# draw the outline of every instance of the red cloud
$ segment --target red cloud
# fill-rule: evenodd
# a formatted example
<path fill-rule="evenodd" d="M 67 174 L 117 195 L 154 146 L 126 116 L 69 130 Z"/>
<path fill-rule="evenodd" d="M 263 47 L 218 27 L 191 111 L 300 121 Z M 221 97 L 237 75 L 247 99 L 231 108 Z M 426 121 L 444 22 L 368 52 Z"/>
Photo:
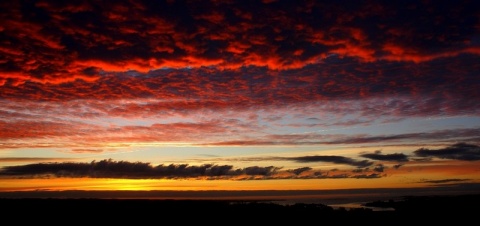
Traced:
<path fill-rule="evenodd" d="M 470 4 L 445 3 L 441 4 L 415 3 L 416 7 L 387 3 L 376 5 L 369 4 L 340 7 L 326 3 L 253 3 L 249 5 L 205 2 L 206 11 L 188 4 L 161 3 L 149 5 L 124 1 L 113 5 L 107 3 L 99 4 L 86 2 L 66 3 L 42 2 L 26 7 L 20 2 L 4 2 L 1 7 L 10 9 L 1 28 L 6 37 L 0 44 L 0 49 L 5 55 L 2 60 L 0 83 L 18 85 L 27 81 L 58 84 L 67 83 L 78 79 L 90 82 L 97 81 L 100 72 L 122 72 L 133 70 L 144 73 L 161 68 L 199 68 L 204 66 L 231 69 L 247 66 L 267 67 L 274 70 L 284 70 L 299 69 L 312 64 L 317 64 L 332 54 L 365 62 L 399 61 L 421 63 L 443 58 L 453 58 L 465 54 L 479 56 L 479 48 L 475 39 L 478 28 L 478 19 Z M 97 70 L 93 73 L 84 73 L 92 68 Z M 449 9 L 447 13 L 440 9 Z M 174 13 L 181 9 L 182 13 Z"/>
<path fill-rule="evenodd" d="M 107 140 L 178 141 L 184 139 L 182 134 L 169 130 L 174 128 L 181 132 L 203 131 L 193 134 L 193 139 L 200 140 L 205 135 L 214 142 L 222 134 L 240 134 L 226 125 L 229 119 L 240 120 L 241 132 L 250 131 L 242 123 L 255 121 L 255 117 L 272 126 L 283 127 L 281 113 L 272 113 L 274 108 L 301 114 L 309 118 L 318 113 L 337 116 L 340 121 L 316 124 L 325 126 L 352 125 L 373 122 L 378 119 L 391 120 L 412 116 L 479 115 L 480 86 L 478 78 L 480 52 L 478 42 L 478 17 L 473 3 L 414 3 L 414 7 L 392 2 L 381 4 L 360 4 L 346 3 L 345 7 L 325 2 L 254 2 L 247 4 L 205 2 L 203 8 L 180 2 L 148 3 L 121 1 L 116 4 L 92 2 L 60 2 L 43 1 L 32 4 L 25 2 L 1 2 L 0 6 L 8 10 L 2 18 L 0 49 L 0 80 L 2 104 L 0 114 L 6 117 L 15 116 L 14 121 L 2 120 L 4 139 L 19 139 L 23 136 L 38 139 L 44 137 L 85 136 L 70 127 L 85 119 L 97 122 L 103 119 L 157 119 L 163 116 L 195 119 L 189 124 L 178 120 L 152 126 L 134 127 L 115 125 L 114 129 L 81 124 L 89 131 L 100 133 L 112 133 L 112 137 L 85 137 L 85 140 L 98 141 Z M 221 117 L 225 114 L 232 114 L 217 125 L 197 119 L 203 114 Z M 363 121 L 345 120 L 347 114 L 362 117 Z M 33 132 L 27 129 L 41 127 L 46 129 Z M 291 122 L 292 126 L 303 126 L 302 122 Z M 283 142 L 283 138 L 275 137 L 276 141 Z M 258 113 L 268 114 L 262 118 Z"/>

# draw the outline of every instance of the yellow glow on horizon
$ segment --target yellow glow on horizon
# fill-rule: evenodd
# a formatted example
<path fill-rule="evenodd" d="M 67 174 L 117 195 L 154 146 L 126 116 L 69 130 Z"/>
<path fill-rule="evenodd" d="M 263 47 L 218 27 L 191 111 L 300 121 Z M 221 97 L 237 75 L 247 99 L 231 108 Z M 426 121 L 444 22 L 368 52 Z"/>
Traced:
<path fill-rule="evenodd" d="M 407 184 L 398 183 L 394 177 L 388 178 L 376 179 L 301 179 L 253 180 L 181 180 L 159 179 L 108 179 L 86 178 L 60 178 L 38 179 L 1 179 L 0 191 L 29 191 L 40 190 L 55 191 L 74 190 L 97 191 L 108 191 L 112 190 L 123 191 L 175 190 L 193 191 L 208 190 L 304 190 L 343 189 L 366 188 L 380 188 L 411 187 L 413 184 L 405 185 Z M 420 187 L 422 185 L 418 184 L 413 187 Z"/>
<path fill-rule="evenodd" d="M 380 173 L 383 177 L 367 179 L 346 178 L 300 179 L 294 179 L 287 175 L 278 174 L 279 178 L 260 179 L 260 178 L 251 180 L 250 176 L 236 178 L 237 180 L 222 178 L 169 179 L 117 179 L 95 178 L 57 178 L 53 177 L 45 178 L 0 178 L 0 191 L 57 191 L 74 190 L 97 191 L 141 191 L 166 190 L 188 191 L 251 190 L 320 190 L 378 188 L 405 188 L 424 187 L 433 185 L 439 181 L 455 181 L 476 182 L 480 181 L 480 167 L 476 162 L 453 161 L 419 162 L 407 162 L 397 170 L 391 166 L 386 166 L 385 171 Z M 340 175 L 351 171 L 338 171 Z M 379 172 L 369 171 L 366 175 Z"/>

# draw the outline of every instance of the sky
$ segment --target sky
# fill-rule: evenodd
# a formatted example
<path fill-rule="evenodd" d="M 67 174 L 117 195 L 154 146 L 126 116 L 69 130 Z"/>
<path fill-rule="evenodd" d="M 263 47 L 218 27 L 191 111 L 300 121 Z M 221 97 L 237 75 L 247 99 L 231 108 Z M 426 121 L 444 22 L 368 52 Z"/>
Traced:
<path fill-rule="evenodd" d="M 0 192 L 33 191 L 215 191 L 316 190 L 473 187 L 480 182 L 480 5 L 478 1 L 320 1 L 301 0 L 191 1 L 94 1 L 25 1 L 0 1 Z"/>

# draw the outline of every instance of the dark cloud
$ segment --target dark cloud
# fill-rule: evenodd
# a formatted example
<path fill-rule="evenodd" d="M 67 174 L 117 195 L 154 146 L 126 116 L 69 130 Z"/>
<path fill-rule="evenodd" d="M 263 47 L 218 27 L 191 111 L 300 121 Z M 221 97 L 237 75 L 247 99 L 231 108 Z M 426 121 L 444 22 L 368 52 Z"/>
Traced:
<path fill-rule="evenodd" d="M 377 151 L 374 153 L 366 153 L 359 155 L 362 157 L 371 159 L 375 160 L 386 161 L 391 161 L 404 162 L 408 161 L 408 156 L 402 153 L 384 154 L 381 153 L 381 151 Z"/>
<path fill-rule="evenodd" d="M 373 173 L 371 174 L 362 174 L 353 176 L 352 178 L 361 179 L 372 179 L 381 178 L 382 176 L 381 174 Z"/>
<path fill-rule="evenodd" d="M 397 164 L 393 166 L 394 169 L 398 169 L 402 166 L 404 165 L 402 164 Z"/>
<path fill-rule="evenodd" d="M 223 165 L 225 166 L 220 166 L 209 164 L 198 166 L 191 166 L 187 164 L 171 164 L 169 165 L 159 165 L 155 167 L 151 167 L 153 177 L 165 177 L 169 178 L 186 177 L 212 176 L 222 176 L 230 173 L 233 166 Z"/>
<path fill-rule="evenodd" d="M 302 173 L 303 172 L 312 170 L 312 168 L 310 167 L 300 167 L 302 168 L 291 169 L 293 170 L 288 170 L 288 172 L 291 172 L 295 174 L 296 175 L 298 175 Z"/>
<path fill-rule="evenodd" d="M 13 166 L 6 166 L 0 171 L 1 175 L 8 176 L 48 175 L 53 175 L 59 177 L 82 177 L 105 178 L 176 178 L 203 177 L 235 176 L 242 175 L 255 175 L 268 176 L 273 174 L 280 168 L 271 166 L 267 167 L 254 166 L 241 169 L 235 169 L 230 165 L 220 165 L 206 164 L 198 166 L 194 166 L 186 164 L 176 164 L 152 166 L 150 163 L 121 161 L 114 161 L 110 159 L 109 160 L 93 161 L 90 163 L 77 163 L 73 162 L 53 163 L 41 163 Z"/>
<path fill-rule="evenodd" d="M 268 161 L 292 161 L 304 163 L 327 162 L 337 164 L 343 164 L 358 167 L 365 167 L 372 166 L 373 162 L 366 160 L 357 160 L 352 158 L 341 156 L 335 156 L 327 155 L 329 156 L 319 155 L 314 155 L 312 156 L 306 156 L 286 157 L 272 156 L 254 157 L 232 158 L 217 158 L 207 159 L 207 161 L 221 161 L 242 162 L 259 161 L 257 162 Z M 302 168 L 292 169 L 287 171 L 297 174 L 303 173 L 301 172 L 312 170 L 312 168 L 308 167 L 300 167 Z M 330 171 L 336 171 L 339 169 L 333 169 Z"/>
<path fill-rule="evenodd" d="M 350 172 L 343 170 L 332 170 L 326 173 L 307 167 L 286 170 L 282 170 L 283 167 L 267 166 L 251 166 L 243 168 L 235 168 L 231 165 L 225 165 L 205 164 L 196 166 L 187 164 L 174 164 L 153 166 L 149 163 L 141 162 L 115 161 L 108 159 L 109 160 L 93 161 L 89 163 L 71 162 L 50 162 L 11 166 L 5 166 L 0 171 L 0 176 L 12 178 L 18 178 L 37 177 L 41 178 L 58 177 L 80 178 L 84 177 L 99 178 L 117 178 L 140 179 L 166 178 L 171 179 L 179 179 L 192 178 L 213 180 L 218 179 L 245 180 L 274 179 L 313 179 L 344 178 L 373 178 L 372 174 L 368 176 L 362 172 Z"/>
<path fill-rule="evenodd" d="M 247 167 L 242 170 L 238 171 L 244 173 L 247 175 L 259 175 L 268 176 L 273 174 L 278 170 L 282 168 L 280 167 L 268 166 L 268 167 L 250 166 L 252 167 Z"/>
<path fill-rule="evenodd" d="M 343 164 L 350 165 L 358 167 L 365 167 L 369 166 L 373 164 L 374 163 L 366 160 L 361 160 L 361 161 L 346 157 L 340 156 L 322 156 L 316 155 L 314 156 L 309 156 L 293 157 L 285 158 L 285 159 L 293 161 L 306 163 L 317 162 L 329 162 L 337 164 Z"/>
<path fill-rule="evenodd" d="M 368 172 L 369 170 L 368 166 L 367 168 L 361 168 L 353 169 L 352 172 L 355 173 L 359 173 Z"/>
<path fill-rule="evenodd" d="M 449 179 L 433 180 L 427 180 L 421 181 L 426 183 L 441 184 L 449 183 L 456 182 L 454 183 L 461 182 L 471 181 L 471 179 L 457 179 L 453 178 L 455 179 Z"/>
<path fill-rule="evenodd" d="M 444 159 L 464 160 L 467 161 L 475 161 L 480 160 L 480 146 L 474 144 L 460 143 L 455 144 L 444 148 L 433 150 L 435 149 L 421 148 L 413 152 L 415 155 L 421 157 L 434 157 Z"/>
<path fill-rule="evenodd" d="M 384 172 L 384 170 L 386 167 L 382 164 L 377 164 L 373 169 L 373 171 L 378 172 Z"/>

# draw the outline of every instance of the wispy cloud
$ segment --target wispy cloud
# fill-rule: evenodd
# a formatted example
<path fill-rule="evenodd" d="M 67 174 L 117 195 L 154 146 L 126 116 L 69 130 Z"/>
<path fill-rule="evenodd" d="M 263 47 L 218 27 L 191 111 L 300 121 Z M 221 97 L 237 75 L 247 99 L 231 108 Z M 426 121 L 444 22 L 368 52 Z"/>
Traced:
<path fill-rule="evenodd" d="M 286 171 L 291 172 L 297 175 L 298 175 L 304 172 L 312 170 L 312 168 L 310 167 L 300 167 L 302 168 L 291 169 L 293 170 L 288 170 Z"/>
<path fill-rule="evenodd" d="M 372 165 L 374 163 L 366 160 L 355 160 L 351 158 L 340 156 L 324 156 L 316 155 L 314 156 L 310 156 L 290 157 L 284 159 L 289 160 L 290 160 L 298 162 L 308 163 L 317 162 L 329 162 L 337 164 L 343 164 L 350 165 L 358 167 L 367 167 Z"/>
<path fill-rule="evenodd" d="M 444 159 L 450 159 L 470 161 L 475 161 L 480 160 L 480 146 L 473 144 L 462 143 L 458 143 L 444 148 L 438 149 L 434 149 L 422 148 L 415 151 L 414 152 L 415 155 L 421 157 L 434 157 Z"/>
<path fill-rule="evenodd" d="M 71 152 L 78 153 L 99 153 L 103 152 L 103 149 L 72 149 Z"/>
<path fill-rule="evenodd" d="M 225 141 L 213 143 L 208 143 L 208 145 L 230 146 L 245 145 L 317 145 L 322 144 L 327 145 L 350 144 L 366 144 L 371 143 L 373 144 L 380 143 L 384 144 L 389 143 L 402 142 L 403 146 L 407 142 L 415 144 L 419 141 L 436 140 L 440 140 L 443 142 L 453 139 L 457 140 L 462 139 L 469 140 L 472 138 L 480 137 L 480 128 L 473 128 L 471 129 L 448 129 L 417 133 L 407 133 L 386 135 L 376 136 L 378 135 L 360 134 L 349 135 L 337 134 L 324 134 L 314 133 L 298 134 L 270 135 L 249 139 L 241 140 Z M 404 161 L 408 161 L 408 156 L 401 153 L 396 153 L 384 155 L 377 153 L 362 154 L 363 157 L 378 160 Z"/>
<path fill-rule="evenodd" d="M 373 153 L 364 153 L 359 155 L 362 157 L 372 159 L 374 160 L 389 161 L 405 162 L 409 160 L 407 155 L 406 155 L 402 153 L 384 154 L 381 153 L 381 151 L 376 151 Z"/>
<path fill-rule="evenodd" d="M 421 181 L 425 183 L 440 184 L 446 184 L 454 182 L 455 183 L 462 182 L 471 181 L 471 179 L 463 179 L 451 178 L 453 179 L 448 179 L 432 180 L 427 180 Z"/>
<path fill-rule="evenodd" d="M 59 158 L 41 157 L 2 157 L 1 159 L 0 157 L 0 162 L 52 162 L 61 161 L 74 160 L 71 158 Z"/>

